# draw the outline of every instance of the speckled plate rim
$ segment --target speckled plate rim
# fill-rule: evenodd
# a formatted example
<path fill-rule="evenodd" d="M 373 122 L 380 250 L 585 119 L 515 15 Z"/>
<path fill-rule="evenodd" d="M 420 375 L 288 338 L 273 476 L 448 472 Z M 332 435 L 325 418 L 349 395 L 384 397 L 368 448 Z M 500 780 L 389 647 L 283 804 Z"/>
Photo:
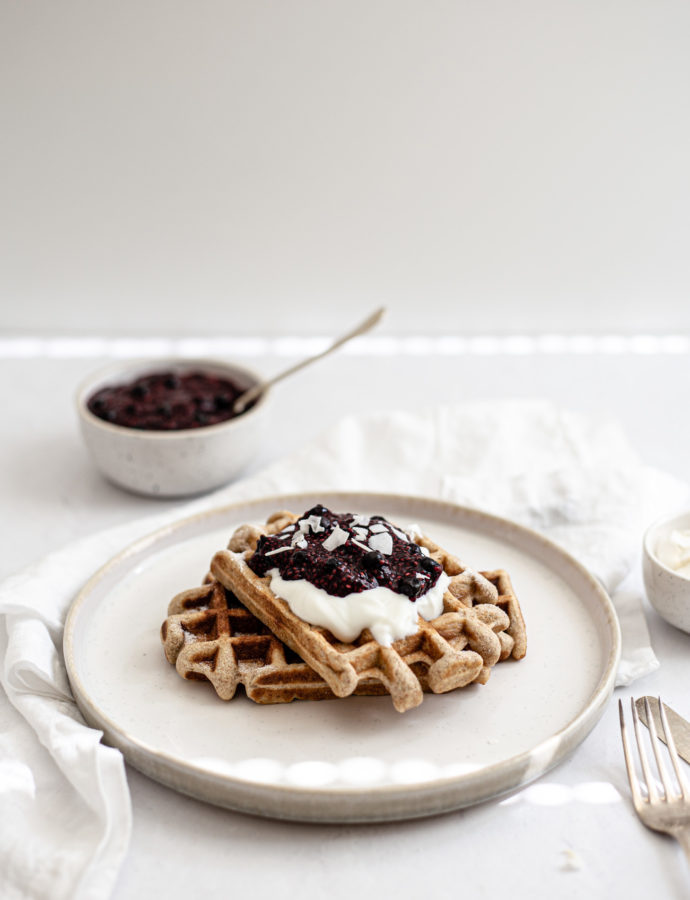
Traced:
<path fill-rule="evenodd" d="M 446 501 L 391 493 L 327 491 L 272 495 L 213 508 L 173 522 L 131 543 L 104 565 L 89 580 L 72 603 L 65 624 L 63 647 L 68 676 L 77 705 L 89 725 L 103 732 L 104 742 L 120 750 L 128 763 L 146 775 L 179 792 L 222 807 L 263 816 L 301 821 L 350 823 L 409 819 L 451 811 L 494 798 L 534 781 L 570 754 L 584 739 L 602 715 L 614 687 L 621 650 L 620 628 L 614 606 L 602 586 L 581 563 L 553 542 L 533 530 L 506 519 Z M 580 711 L 565 726 L 527 751 L 467 773 L 416 783 L 333 789 L 259 783 L 221 773 L 190 763 L 145 742 L 125 730 L 94 701 L 76 669 L 75 628 L 87 600 L 118 567 L 125 576 L 136 562 L 161 549 L 222 527 L 224 518 L 234 524 L 241 519 L 258 520 L 271 509 L 307 507 L 317 502 L 340 508 L 384 508 L 405 503 L 421 518 L 437 518 L 461 528 L 472 528 L 516 545 L 524 553 L 575 577 L 603 614 L 609 646 L 597 685 Z M 583 595 L 570 585 L 581 600 Z"/>

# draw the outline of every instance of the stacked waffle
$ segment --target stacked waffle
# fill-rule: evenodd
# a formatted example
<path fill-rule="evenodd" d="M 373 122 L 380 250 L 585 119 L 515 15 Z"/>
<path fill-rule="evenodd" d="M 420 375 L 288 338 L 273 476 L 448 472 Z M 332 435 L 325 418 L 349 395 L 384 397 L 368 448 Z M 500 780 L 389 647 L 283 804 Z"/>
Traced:
<path fill-rule="evenodd" d="M 527 650 L 523 615 L 506 571 L 474 572 L 427 537 L 417 533 L 405 534 L 381 518 L 377 533 L 389 530 L 411 544 L 410 552 L 434 561 L 434 571 L 442 573 L 444 588 L 438 614 L 429 620 L 417 614 L 416 631 L 388 643 L 377 640 L 366 626 L 354 640 L 344 640 L 322 625 L 313 625 L 298 616 L 278 593 L 271 573 L 257 574 L 259 550 L 270 536 L 285 541 L 285 558 L 296 551 L 287 543 L 290 535 L 307 545 L 307 535 L 320 551 L 328 535 L 310 535 L 302 523 L 320 519 L 308 513 L 301 517 L 282 511 L 271 516 L 264 526 L 243 525 L 234 532 L 227 549 L 214 554 L 205 584 L 173 597 L 160 633 L 167 659 L 185 679 L 210 681 L 221 699 L 231 699 L 241 683 L 249 698 L 260 704 L 361 695 L 390 694 L 396 709 L 403 712 L 422 702 L 424 692 L 443 693 L 474 683 L 486 684 L 493 666 L 508 658 L 521 659 Z"/>

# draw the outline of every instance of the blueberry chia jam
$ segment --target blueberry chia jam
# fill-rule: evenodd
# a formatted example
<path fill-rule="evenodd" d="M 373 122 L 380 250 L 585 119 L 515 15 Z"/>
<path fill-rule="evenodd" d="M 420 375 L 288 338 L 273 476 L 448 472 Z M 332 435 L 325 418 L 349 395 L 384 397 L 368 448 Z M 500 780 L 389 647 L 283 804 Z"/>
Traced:
<path fill-rule="evenodd" d="M 285 581 L 304 579 L 332 596 L 342 597 L 377 587 L 385 587 L 414 601 L 436 585 L 443 567 L 424 552 L 407 534 L 381 516 L 365 516 L 349 513 L 337 514 L 318 504 L 306 512 L 295 524 L 288 526 L 276 535 L 265 535 L 260 538 L 254 553 L 247 562 L 252 571 L 261 577 L 276 568 Z"/>
<path fill-rule="evenodd" d="M 179 373 L 171 371 L 163 371 L 143 375 L 126 384 L 102 388 L 92 395 L 86 403 L 90 412 L 104 421 L 124 427 L 147 430 L 168 431 L 197 428 L 217 424 L 235 417 L 232 407 L 235 400 L 245 390 L 230 379 L 198 371 Z"/>

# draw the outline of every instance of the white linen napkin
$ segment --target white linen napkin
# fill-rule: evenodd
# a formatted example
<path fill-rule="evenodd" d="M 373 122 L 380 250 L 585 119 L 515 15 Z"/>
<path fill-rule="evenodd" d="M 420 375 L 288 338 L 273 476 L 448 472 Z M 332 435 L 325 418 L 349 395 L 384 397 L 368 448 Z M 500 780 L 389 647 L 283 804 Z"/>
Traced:
<path fill-rule="evenodd" d="M 171 511 L 89 537 L 56 552 L 0 585 L 0 679 L 11 704 L 0 695 L 0 791 L 5 802 L 0 824 L 0 893 L 5 899 L 102 900 L 110 895 L 129 841 L 132 817 L 122 755 L 100 743 L 100 733 L 85 726 L 71 697 L 61 651 L 62 627 L 71 601 L 88 577 L 126 544 L 172 519 L 229 502 L 291 491 L 359 490 L 388 491 L 447 499 L 498 513 L 536 528 L 564 546 L 594 572 L 613 596 L 623 629 L 623 657 L 617 680 L 622 685 L 657 668 L 641 606 L 641 589 L 635 569 L 643 526 L 657 516 L 688 501 L 688 486 L 641 464 L 617 426 L 596 424 L 544 402 L 509 401 L 436 408 L 420 414 L 392 413 L 348 418 L 310 444 L 256 476 Z"/>

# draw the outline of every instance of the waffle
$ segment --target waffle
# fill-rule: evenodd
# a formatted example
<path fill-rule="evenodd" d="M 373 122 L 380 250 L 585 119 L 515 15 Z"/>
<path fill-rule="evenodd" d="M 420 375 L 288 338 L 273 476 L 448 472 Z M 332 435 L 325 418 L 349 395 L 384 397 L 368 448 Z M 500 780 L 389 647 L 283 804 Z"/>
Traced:
<path fill-rule="evenodd" d="M 330 699 L 335 696 L 324 680 L 278 639 L 230 592 L 217 582 L 210 581 L 202 586 L 176 595 L 169 604 L 168 615 L 161 628 L 161 637 L 166 657 L 184 679 L 210 682 L 221 699 L 230 700 L 242 684 L 249 699 L 259 703 L 276 703 L 302 699 L 307 700 Z M 380 683 L 371 680 L 360 685 L 357 694 L 380 694 L 386 691 Z"/>
<path fill-rule="evenodd" d="M 326 629 L 308 624 L 293 613 L 287 603 L 270 591 L 270 577 L 258 577 L 246 563 L 262 534 L 275 534 L 299 519 L 293 513 L 279 512 L 269 517 L 265 527 L 243 525 L 235 531 L 226 550 L 217 553 L 210 564 L 213 577 L 236 596 L 272 633 L 300 656 L 326 683 L 337 697 L 364 691 L 371 680 L 376 681 L 390 694 L 396 709 L 404 711 L 421 703 L 425 688 L 435 693 L 443 693 L 473 682 L 486 683 L 491 669 L 508 649 L 498 636 L 510 627 L 509 615 L 496 604 L 498 594 L 497 587 L 477 573 L 470 573 L 448 554 L 443 564 L 452 581 L 445 595 L 442 615 L 429 622 L 418 616 L 418 631 L 386 647 L 376 642 L 366 628 L 354 642 L 341 642 Z"/>
<path fill-rule="evenodd" d="M 454 576 L 448 589 L 459 604 L 476 608 L 477 604 L 490 603 L 501 609 L 507 614 L 509 623 L 505 630 L 498 633 L 501 646 L 500 661 L 511 658 L 518 660 L 525 656 L 527 644 L 524 619 L 508 573 L 501 569 L 490 571 L 476 572 L 465 566 L 455 557 L 426 536 L 420 535 L 415 538 L 417 543 L 428 550 L 430 556 L 442 565 L 446 573 Z"/>

